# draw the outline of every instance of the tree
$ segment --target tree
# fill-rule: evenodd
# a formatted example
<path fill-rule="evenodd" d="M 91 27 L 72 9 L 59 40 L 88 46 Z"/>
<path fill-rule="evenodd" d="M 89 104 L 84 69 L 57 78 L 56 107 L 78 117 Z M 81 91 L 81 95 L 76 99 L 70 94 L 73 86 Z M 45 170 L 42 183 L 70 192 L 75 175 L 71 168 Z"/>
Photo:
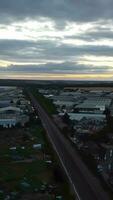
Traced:
<path fill-rule="evenodd" d="M 9 102 L 12 104 L 15 102 L 12 100 Z"/>
<path fill-rule="evenodd" d="M 65 123 L 69 125 L 70 125 L 71 120 L 70 119 L 68 114 L 66 113 L 65 113 L 62 118 L 64 123 Z"/>
<path fill-rule="evenodd" d="M 17 100 L 16 104 L 17 106 L 21 105 L 21 101 L 19 100 Z"/>
<path fill-rule="evenodd" d="M 106 116 L 106 118 L 107 124 L 111 124 L 111 112 L 109 108 L 107 107 L 105 107 L 104 113 Z"/>

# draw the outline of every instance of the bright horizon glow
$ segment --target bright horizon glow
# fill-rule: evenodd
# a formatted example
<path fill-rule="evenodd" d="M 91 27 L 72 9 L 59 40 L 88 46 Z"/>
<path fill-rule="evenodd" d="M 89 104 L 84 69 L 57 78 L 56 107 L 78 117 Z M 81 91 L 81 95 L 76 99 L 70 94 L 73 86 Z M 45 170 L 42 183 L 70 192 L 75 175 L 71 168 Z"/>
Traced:
<path fill-rule="evenodd" d="M 26 73 L 28 74 L 20 73 L 18 74 L 14 73 L 10 73 L 6 75 L 7 74 L 2 73 L 0 76 L 0 79 L 18 79 L 25 80 L 23 79 L 30 80 L 113 80 L 113 73 L 103 74 L 76 74 L 77 75 L 73 74 L 46 74 L 48 73 L 32 74 L 33 75 Z"/>

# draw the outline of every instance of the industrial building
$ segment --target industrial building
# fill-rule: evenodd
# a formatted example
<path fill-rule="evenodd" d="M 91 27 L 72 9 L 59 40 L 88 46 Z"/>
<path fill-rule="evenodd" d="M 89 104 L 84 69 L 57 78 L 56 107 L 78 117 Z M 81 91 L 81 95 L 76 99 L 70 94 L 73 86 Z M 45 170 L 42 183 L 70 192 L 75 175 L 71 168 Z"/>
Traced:
<path fill-rule="evenodd" d="M 2 126 L 4 128 L 10 128 L 16 126 L 18 123 L 22 126 L 24 126 L 26 122 L 27 123 L 29 121 L 29 117 L 27 115 L 23 115 L 19 116 L 20 115 L 16 116 L 18 115 L 7 115 L 9 116 L 5 115 L 0 115 L 0 126 Z"/>
<path fill-rule="evenodd" d="M 63 108 L 63 106 L 66 111 L 71 111 L 73 108 L 75 104 L 74 102 L 70 101 L 62 101 L 56 100 L 58 101 L 54 101 L 55 106 L 56 104 L 57 110 L 61 111 Z"/>
<path fill-rule="evenodd" d="M 97 97 L 99 98 L 90 98 L 86 99 L 83 103 L 80 104 L 75 107 L 79 112 L 83 112 L 96 113 L 103 113 L 106 107 L 108 107 L 106 108 L 110 107 L 111 103 L 112 100 L 109 98 L 101 97 Z"/>
<path fill-rule="evenodd" d="M 12 107 L 6 107 L 4 108 L 0 108 L 0 126 L 7 128 L 9 127 L 10 128 L 14 126 L 18 123 L 20 123 L 23 127 L 25 123 L 29 121 L 29 117 L 27 115 L 23 114 L 22 110 L 20 108 Z"/>
<path fill-rule="evenodd" d="M 84 118 L 88 119 L 92 119 L 100 121 L 104 121 L 105 119 L 105 115 L 101 114 L 94 114 L 90 113 L 86 115 L 85 113 L 68 113 L 69 116 L 71 120 L 78 121 L 82 120 Z"/>
<path fill-rule="evenodd" d="M 11 88 L 5 87 L 7 88 L 0 88 L 0 126 L 5 128 L 9 128 L 13 127 L 17 124 L 19 123 L 22 126 L 24 126 L 25 123 L 29 121 L 29 117 L 26 111 L 28 110 L 28 101 L 25 99 L 21 89 L 17 88 L 9 87 Z"/>

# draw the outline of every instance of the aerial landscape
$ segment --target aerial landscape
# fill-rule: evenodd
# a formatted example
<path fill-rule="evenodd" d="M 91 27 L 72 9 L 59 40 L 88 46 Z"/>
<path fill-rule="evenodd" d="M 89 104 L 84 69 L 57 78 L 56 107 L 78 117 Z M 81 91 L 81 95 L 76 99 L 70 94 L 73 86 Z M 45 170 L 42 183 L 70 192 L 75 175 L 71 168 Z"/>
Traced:
<path fill-rule="evenodd" d="M 0 0 L 0 200 L 113 200 L 113 8 L 113 0 L 107 0 L 28 0 Z"/>
<path fill-rule="evenodd" d="M 113 86 L 102 87 L 93 85 L 82 86 L 77 86 L 77 83 L 73 84 L 59 83 L 51 84 L 51 81 L 45 84 L 44 82 L 35 84 L 29 81 L 29 84 L 22 86 L 0 86 L 0 159 L 1 163 L 0 168 L 0 199 L 35 199 L 46 200 L 63 199 L 71 200 L 76 199 L 113 199 L 113 147 Z M 16 85 L 18 82 L 14 80 L 11 80 L 10 84 Z"/>

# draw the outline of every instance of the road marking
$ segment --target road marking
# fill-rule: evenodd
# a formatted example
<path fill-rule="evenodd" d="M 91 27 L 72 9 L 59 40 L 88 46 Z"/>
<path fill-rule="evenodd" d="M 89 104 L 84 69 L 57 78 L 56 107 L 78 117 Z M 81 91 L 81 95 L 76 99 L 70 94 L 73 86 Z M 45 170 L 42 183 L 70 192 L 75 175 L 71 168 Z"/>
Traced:
<path fill-rule="evenodd" d="M 45 128 L 48 133 L 48 136 L 51 142 L 53 147 L 57 154 L 64 169 L 71 184 L 72 185 L 75 192 L 77 196 L 78 200 L 82 200 L 79 195 L 76 189 L 74 183 L 73 185 L 73 181 L 72 181 L 70 176 L 63 162 L 61 157 L 60 156 L 59 152 L 57 150 L 56 146 L 53 141 L 50 135 L 49 134 L 48 127 L 47 129 L 46 123 L 44 123 L 42 118 L 41 117 L 41 114 L 40 116 L 41 120 L 42 119 L 42 123 L 44 128 Z"/>

